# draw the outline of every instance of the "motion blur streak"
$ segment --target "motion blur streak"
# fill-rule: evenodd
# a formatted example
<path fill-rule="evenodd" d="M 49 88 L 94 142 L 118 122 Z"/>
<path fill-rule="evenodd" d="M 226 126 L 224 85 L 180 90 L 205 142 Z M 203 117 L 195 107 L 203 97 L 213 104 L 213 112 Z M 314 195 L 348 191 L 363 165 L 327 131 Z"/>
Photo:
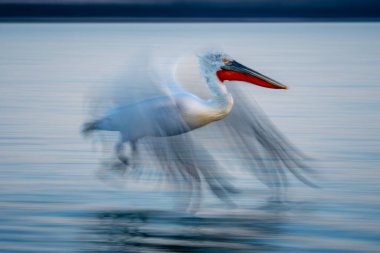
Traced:
<path fill-rule="evenodd" d="M 275 188 L 278 199 L 281 188 L 287 187 L 287 171 L 306 184 L 315 186 L 302 175 L 306 171 L 310 171 L 303 162 L 305 156 L 291 145 L 272 124 L 266 116 L 257 109 L 252 98 L 244 96 L 236 90 L 232 95 L 227 86 L 239 85 L 224 81 L 240 81 L 274 89 L 287 89 L 287 87 L 237 62 L 230 56 L 222 52 L 205 52 L 198 55 L 201 74 L 208 86 L 211 97 L 207 99 L 202 99 L 184 90 L 174 76 L 179 63 L 175 60 L 177 65 L 169 66 L 156 55 L 156 59 L 144 59 L 146 53 L 132 57 L 135 66 L 130 66 L 129 74 L 124 77 L 125 91 L 130 89 L 128 83 L 138 80 L 140 86 L 149 89 L 155 82 L 156 78 L 152 80 L 136 75 L 146 73 L 150 66 L 145 66 L 137 61 L 153 65 L 153 73 L 162 77 L 163 83 L 158 84 L 168 93 L 163 96 L 158 96 L 131 103 L 126 99 L 99 118 L 85 123 L 82 131 L 86 135 L 95 131 L 113 131 L 119 133 L 119 140 L 115 147 L 116 154 L 121 163 L 112 164 L 112 170 L 119 169 L 124 175 L 127 170 L 137 169 L 125 152 L 124 144 L 128 143 L 131 147 L 131 159 L 135 158 L 142 148 L 140 143 L 144 138 L 148 139 L 142 146 L 151 152 L 140 157 L 140 161 L 157 161 L 152 167 L 164 169 L 168 178 L 180 185 L 185 183 L 187 192 L 200 196 L 203 181 L 217 197 L 230 203 L 229 195 L 237 192 L 228 182 L 228 176 L 222 175 L 223 168 L 204 146 L 202 136 L 198 136 L 194 130 L 201 128 L 206 128 L 213 123 L 219 123 L 212 131 L 213 145 L 221 146 L 223 144 L 229 157 L 237 157 L 248 162 L 244 167 L 255 172 L 258 178 L 269 187 Z M 227 79 L 221 79 L 219 72 L 228 71 Z M 198 210 L 199 200 L 193 200 L 196 204 L 191 210 Z M 135 71 L 136 67 L 142 68 L 140 73 Z"/>
<path fill-rule="evenodd" d="M 99 23 L 9 24 L 1 23 L 0 31 L 0 252 L 60 252 L 190 253 L 315 252 L 378 252 L 380 247 L 380 113 L 380 23 L 263 23 L 135 24 Z M 144 69 L 150 62 L 138 61 L 141 51 L 154 44 L 165 56 L 159 60 L 164 72 L 172 58 L 178 60 L 178 52 L 192 52 L 195 46 L 212 45 L 216 40 L 227 53 L 243 64 L 289 86 L 289 90 L 274 90 L 243 83 L 226 84 L 236 101 L 229 117 L 196 130 L 189 137 L 173 136 L 181 141 L 192 140 L 191 146 L 180 146 L 181 150 L 191 149 L 195 144 L 196 162 L 207 163 L 199 158 L 207 151 L 205 158 L 212 157 L 210 171 L 216 160 L 218 170 L 213 172 L 214 183 L 233 185 L 239 194 L 230 193 L 227 198 L 236 205 L 232 207 L 214 195 L 202 179 L 202 198 L 186 192 L 195 181 L 188 183 L 175 171 L 178 184 L 165 179 L 166 171 L 150 152 L 152 139 L 141 139 L 137 156 L 130 162 L 137 165 L 123 176 L 109 171 L 115 160 L 113 144 L 118 140 L 116 134 L 104 133 L 97 139 L 84 139 L 80 132 L 83 122 L 101 117 L 106 111 L 126 101 L 135 102 L 167 92 L 158 84 L 147 89 L 137 79 L 147 77 L 159 83 L 166 83 L 162 77 Z M 250 149 L 230 147 L 241 145 L 240 134 L 229 134 L 228 121 L 238 119 L 245 123 L 246 118 L 234 114 L 235 109 L 243 113 L 238 102 L 253 104 L 255 108 L 247 107 L 250 117 L 261 117 L 262 112 L 252 99 L 253 97 L 276 127 L 297 147 L 314 160 L 306 162 L 319 174 L 306 173 L 320 188 L 308 187 L 289 173 L 287 188 L 282 187 L 283 202 L 274 201 L 272 191 L 251 174 L 264 167 L 251 165 L 260 161 L 246 159 Z M 185 89 L 206 100 L 210 95 L 201 78 L 196 54 L 180 58 L 176 76 Z M 188 207 L 190 199 L 196 209 L 196 198 L 201 200 L 199 211 L 195 214 L 177 209 Z M 137 72 L 133 82 L 124 76 L 129 70 Z M 157 146 L 175 145 L 157 139 Z M 262 159 L 269 166 L 268 153 L 262 152 Z M 276 184 L 278 176 L 269 177 Z M 264 149 L 255 141 L 256 149 Z M 87 107 L 93 110 L 90 118 Z M 274 133 L 269 129 L 267 138 Z M 145 76 L 138 72 L 143 69 Z"/>

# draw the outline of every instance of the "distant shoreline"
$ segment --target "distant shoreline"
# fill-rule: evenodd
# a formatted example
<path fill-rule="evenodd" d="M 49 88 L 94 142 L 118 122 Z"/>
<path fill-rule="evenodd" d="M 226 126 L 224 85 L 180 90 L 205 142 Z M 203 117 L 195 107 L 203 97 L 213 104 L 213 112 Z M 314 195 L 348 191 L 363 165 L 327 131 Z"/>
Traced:
<path fill-rule="evenodd" d="M 370 0 L 321 0 L 317 1 L 311 0 L 284 1 L 280 0 L 264 0 L 246 1 L 240 0 L 219 2 L 207 0 L 182 1 L 178 0 L 158 1 L 154 0 L 134 1 L 117 1 L 101 2 L 92 0 L 79 2 L 75 4 L 67 0 L 56 1 L 35 0 L 31 1 L 21 0 L 15 2 L 0 0 L 0 22 L 146 22 L 246 22 L 380 22 L 380 1 Z"/>
<path fill-rule="evenodd" d="M 147 18 L 132 18 L 122 17 L 118 18 L 110 17 L 86 17 L 82 18 L 62 17 L 57 18 L 55 17 L 49 18 L 45 17 L 21 18 L 23 17 L 7 18 L 0 17 L 0 23 L 299 23 L 303 22 L 308 23 L 325 23 L 329 22 L 338 23 L 361 22 L 361 23 L 370 22 L 380 22 L 380 18 Z"/>

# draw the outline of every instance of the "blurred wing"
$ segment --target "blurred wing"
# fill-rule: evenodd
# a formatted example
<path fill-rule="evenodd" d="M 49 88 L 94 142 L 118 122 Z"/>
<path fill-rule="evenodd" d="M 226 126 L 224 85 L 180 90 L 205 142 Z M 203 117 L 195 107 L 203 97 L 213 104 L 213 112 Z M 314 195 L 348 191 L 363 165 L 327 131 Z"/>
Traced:
<path fill-rule="evenodd" d="M 114 108 L 124 106 L 145 99 L 163 95 L 162 91 L 149 76 L 149 64 L 151 56 L 151 49 L 132 51 L 125 52 L 125 63 L 121 66 L 115 69 L 115 74 L 110 78 L 104 77 L 104 80 L 101 80 L 100 85 L 95 85 L 89 92 L 89 108 L 90 114 L 93 118 L 97 119 L 101 117 L 108 111 Z"/>
<path fill-rule="evenodd" d="M 258 106 L 254 100 L 250 97 L 240 88 L 235 86 L 229 89 L 234 98 L 234 106 L 231 113 L 223 120 L 216 123 L 216 126 L 223 135 L 223 143 L 228 143 L 233 151 L 238 161 L 242 161 L 244 167 L 248 167 L 254 172 L 258 179 L 268 186 L 274 188 L 287 186 L 287 174 L 292 174 L 301 181 L 307 185 L 317 187 L 307 179 L 304 175 L 313 171 L 305 163 L 306 158 L 304 154 L 289 142 L 275 126 Z"/>
<path fill-rule="evenodd" d="M 125 53 L 125 64 L 121 67 L 115 70 L 116 74 L 116 78 L 103 80 L 101 86 L 95 86 L 89 91 L 88 98 L 88 106 L 87 108 L 92 119 L 98 119 L 111 109 L 147 99 L 160 96 L 170 95 L 183 91 L 181 85 L 179 85 L 175 77 L 175 73 L 180 56 L 180 53 L 174 51 L 169 53 L 164 50 L 159 50 L 152 47 L 141 50 L 134 50 Z"/>
<path fill-rule="evenodd" d="M 198 202 L 202 184 L 205 183 L 215 195 L 229 203 L 228 195 L 237 191 L 227 182 L 227 178 L 218 172 L 219 164 L 200 143 L 196 141 L 191 133 L 187 133 L 178 136 L 157 138 L 149 137 L 141 139 L 135 144 L 137 150 L 134 154 L 134 166 L 140 170 L 139 174 L 147 168 L 163 171 L 167 179 L 171 181 L 191 195 L 191 202 Z M 126 66 L 121 71 L 118 80 L 100 90 L 98 96 L 93 99 L 95 106 L 102 105 L 104 108 L 98 115 L 110 109 L 154 97 L 166 95 L 171 96 L 177 93 L 183 92 L 182 86 L 178 84 L 175 75 L 176 69 L 181 56 L 173 56 L 174 52 L 165 54 L 151 50 L 139 51 L 128 54 Z M 159 122 L 170 123 L 177 131 L 182 127 L 184 131 L 188 131 L 186 124 L 177 120 L 177 117 L 169 116 L 166 112 L 155 115 L 158 119 L 155 125 L 141 127 L 160 127 Z M 111 165 L 108 172 L 121 172 L 127 168 Z M 112 143 L 116 139 L 103 136 L 103 140 L 106 145 Z M 142 110 L 134 113 L 141 113 L 141 117 L 151 117 Z M 104 135 L 113 135 L 105 131 Z"/>
<path fill-rule="evenodd" d="M 312 187 L 317 187 L 305 176 L 312 172 L 305 162 L 307 158 L 284 137 L 252 99 L 240 87 L 234 87 L 230 90 L 233 95 L 235 104 L 231 114 L 222 120 L 211 124 L 202 129 L 177 136 L 162 138 L 147 138 L 140 141 L 138 148 L 148 152 L 138 160 L 145 162 L 144 158 L 155 159 L 152 167 L 163 170 L 172 182 L 176 182 L 179 187 L 184 187 L 193 195 L 201 193 L 201 186 L 203 181 L 217 197 L 230 204 L 230 195 L 238 191 L 230 185 L 228 176 L 224 173 L 225 169 L 230 169 L 227 162 L 219 163 L 217 156 L 212 155 L 207 147 L 211 144 L 220 148 L 226 147 L 229 155 L 228 160 L 240 168 L 248 168 L 256 175 L 259 180 L 269 187 L 278 191 L 288 186 L 288 174 L 293 175 L 302 182 Z"/>
<path fill-rule="evenodd" d="M 170 96 L 174 94 L 183 92 L 184 90 L 178 81 L 176 77 L 177 68 L 179 63 L 184 56 L 184 55 L 179 53 L 173 52 L 164 52 L 166 53 L 156 51 L 155 53 L 151 54 L 149 62 L 149 68 L 150 78 L 154 83 L 159 90 L 166 95 Z"/>
<path fill-rule="evenodd" d="M 237 193 L 237 191 L 229 182 L 228 177 L 220 170 L 221 166 L 200 142 L 195 139 L 193 134 L 187 133 L 181 135 L 163 138 L 145 138 L 139 141 L 139 150 L 135 161 L 137 164 L 142 163 L 144 167 L 154 168 L 164 172 L 165 178 L 171 182 L 181 190 L 190 194 L 187 205 L 193 202 L 193 208 L 197 209 L 201 195 L 203 182 L 210 189 L 213 194 L 224 201 L 228 204 L 233 204 L 229 197 L 232 194 Z M 147 166 L 149 162 L 151 166 Z"/>

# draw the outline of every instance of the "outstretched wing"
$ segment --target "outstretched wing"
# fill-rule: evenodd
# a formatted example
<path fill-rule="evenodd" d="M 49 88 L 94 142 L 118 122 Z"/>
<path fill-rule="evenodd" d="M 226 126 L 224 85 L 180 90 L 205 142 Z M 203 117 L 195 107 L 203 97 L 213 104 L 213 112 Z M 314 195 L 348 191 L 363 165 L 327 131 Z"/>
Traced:
<path fill-rule="evenodd" d="M 234 106 L 230 114 L 223 120 L 216 123 L 214 127 L 223 135 L 223 143 L 228 143 L 235 156 L 234 162 L 240 162 L 242 167 L 251 169 L 257 177 L 261 181 L 269 187 L 274 188 L 286 187 L 288 183 L 287 176 L 290 173 L 308 186 L 317 187 L 305 176 L 313 171 L 306 164 L 307 157 L 288 140 L 275 126 L 259 107 L 255 101 L 239 86 L 228 87 L 234 98 Z"/>
<path fill-rule="evenodd" d="M 137 154 L 135 158 L 136 168 L 141 172 L 147 167 L 159 170 L 165 174 L 161 179 L 167 179 L 184 192 L 188 194 L 187 205 L 191 204 L 191 208 L 197 210 L 199 202 L 202 192 L 202 186 L 207 186 L 213 194 L 224 201 L 228 204 L 234 204 L 230 199 L 230 195 L 239 192 L 230 183 L 228 177 L 223 173 L 221 164 L 212 156 L 199 140 L 196 139 L 196 135 L 189 133 L 163 138 L 162 137 L 152 138 L 145 138 L 139 141 Z"/>
<path fill-rule="evenodd" d="M 149 61 L 148 65 L 149 75 L 150 79 L 159 90 L 164 94 L 170 96 L 175 95 L 173 94 L 184 92 L 182 85 L 178 81 L 176 77 L 177 68 L 181 60 L 185 56 L 180 53 L 176 52 L 165 52 L 165 55 L 161 52 L 154 51 L 149 57 Z"/>
<path fill-rule="evenodd" d="M 170 96 L 176 93 L 183 92 L 183 88 L 176 78 L 176 72 L 178 64 L 182 57 L 180 52 L 172 51 L 172 52 L 159 50 L 152 47 L 128 52 L 126 54 L 125 64 L 119 69 L 115 77 L 107 81 L 101 86 L 90 92 L 92 105 L 90 109 L 100 109 L 93 114 L 96 116 L 112 108 L 124 106 L 132 103 L 159 96 Z"/>

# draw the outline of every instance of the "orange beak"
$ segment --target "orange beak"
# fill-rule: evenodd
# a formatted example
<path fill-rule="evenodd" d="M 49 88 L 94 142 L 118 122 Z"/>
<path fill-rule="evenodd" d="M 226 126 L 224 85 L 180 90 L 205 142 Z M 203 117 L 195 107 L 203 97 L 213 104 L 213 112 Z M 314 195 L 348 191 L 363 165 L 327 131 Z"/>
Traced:
<path fill-rule="evenodd" d="M 268 88 L 277 89 L 288 89 L 288 87 L 268 77 L 241 64 L 235 61 L 229 61 L 216 73 L 218 77 L 221 82 L 228 81 L 241 81 L 251 83 L 260 86 Z"/>

